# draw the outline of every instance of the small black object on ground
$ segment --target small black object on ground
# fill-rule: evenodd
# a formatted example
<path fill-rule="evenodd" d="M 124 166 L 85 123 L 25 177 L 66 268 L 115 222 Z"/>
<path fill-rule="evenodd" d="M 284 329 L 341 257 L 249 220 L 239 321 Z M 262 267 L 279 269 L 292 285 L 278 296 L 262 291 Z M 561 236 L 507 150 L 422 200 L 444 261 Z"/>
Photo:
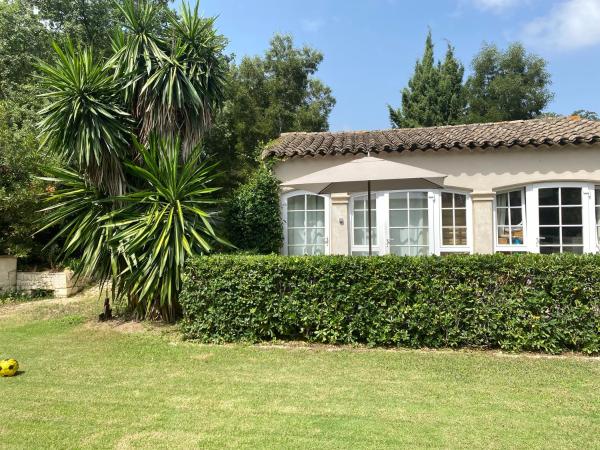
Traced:
<path fill-rule="evenodd" d="M 99 320 L 103 322 L 104 321 L 112 320 L 113 318 L 112 314 L 112 310 L 110 306 L 110 302 L 108 297 L 106 297 L 104 303 L 104 312 L 99 315 Z"/>

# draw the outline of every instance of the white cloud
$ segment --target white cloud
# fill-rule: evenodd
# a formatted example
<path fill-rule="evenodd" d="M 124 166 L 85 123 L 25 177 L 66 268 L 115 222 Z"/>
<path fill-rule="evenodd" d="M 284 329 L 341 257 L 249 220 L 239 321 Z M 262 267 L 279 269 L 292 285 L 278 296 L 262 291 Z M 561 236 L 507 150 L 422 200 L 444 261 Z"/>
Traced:
<path fill-rule="evenodd" d="M 315 18 L 313 19 L 306 19 L 302 20 L 302 28 L 305 32 L 314 33 L 319 31 L 324 27 L 325 23 L 324 19 L 319 18 Z"/>
<path fill-rule="evenodd" d="M 600 44 L 600 0 L 566 0 L 554 6 L 547 15 L 535 19 L 524 27 L 523 36 L 525 42 L 538 47 L 551 49 L 570 50 Z"/>
<path fill-rule="evenodd" d="M 516 0 L 472 0 L 475 5 L 479 8 L 483 10 L 490 10 L 496 12 L 501 12 L 514 6 L 519 3 L 522 3 L 522 1 Z"/>

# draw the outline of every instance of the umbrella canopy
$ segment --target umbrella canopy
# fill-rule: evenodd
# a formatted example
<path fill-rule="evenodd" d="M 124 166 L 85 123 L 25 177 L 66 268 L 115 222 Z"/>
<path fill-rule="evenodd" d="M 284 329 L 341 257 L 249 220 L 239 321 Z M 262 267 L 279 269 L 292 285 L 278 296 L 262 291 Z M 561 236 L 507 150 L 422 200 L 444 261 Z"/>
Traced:
<path fill-rule="evenodd" d="M 394 161 L 368 156 L 362 158 L 354 159 L 348 162 L 328 168 L 282 183 L 282 187 L 290 187 L 320 194 L 348 192 L 367 192 L 369 181 L 371 190 L 421 189 L 442 187 L 446 175 Z"/>
<path fill-rule="evenodd" d="M 394 161 L 368 156 L 362 158 L 354 159 L 348 162 L 328 168 L 282 183 L 282 186 L 321 194 L 338 193 L 367 192 L 368 198 L 368 229 L 369 255 L 372 255 L 371 197 L 371 191 L 410 189 L 417 189 L 438 188 L 443 186 L 446 175 Z"/>

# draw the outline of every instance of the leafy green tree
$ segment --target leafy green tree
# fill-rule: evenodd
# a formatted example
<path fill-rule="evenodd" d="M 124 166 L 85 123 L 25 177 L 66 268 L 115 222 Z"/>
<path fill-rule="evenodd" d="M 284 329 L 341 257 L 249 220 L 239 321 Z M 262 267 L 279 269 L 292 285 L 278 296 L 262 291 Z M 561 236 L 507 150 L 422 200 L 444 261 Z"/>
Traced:
<path fill-rule="evenodd" d="M 296 131 L 323 131 L 328 129 L 328 117 L 335 103 L 331 89 L 314 76 L 324 57 L 321 53 L 309 47 L 296 48 L 290 35 L 275 35 L 271 41 L 270 46 L 263 57 L 244 57 L 239 65 L 231 63 L 227 77 L 224 107 L 215 120 L 215 125 L 209 134 L 206 145 L 222 163 L 222 169 L 229 175 L 226 183 L 231 187 L 243 182 L 257 168 L 261 143 L 265 143 L 277 137 L 283 132 Z"/>
<path fill-rule="evenodd" d="M 467 79 L 469 122 L 487 122 L 530 119 L 539 116 L 554 96 L 549 89 L 551 78 L 544 59 L 534 54 L 528 53 L 520 42 L 509 45 L 507 50 L 503 51 L 492 45 L 486 44 L 474 58 L 472 64 L 473 74 Z"/>
<path fill-rule="evenodd" d="M 224 220 L 229 240 L 239 249 L 263 254 L 278 253 L 283 244 L 283 237 L 279 196 L 279 182 L 273 175 L 269 169 L 263 165 L 251 176 L 247 183 L 243 184 L 235 190 L 226 208 Z"/>
<path fill-rule="evenodd" d="M 213 168 L 200 160 L 199 141 L 210 125 L 212 117 L 222 102 L 226 59 L 222 55 L 225 39 L 214 31 L 214 20 L 200 18 L 197 5 L 193 11 L 185 5 L 181 16 L 165 11 L 165 7 L 141 0 L 125 0 L 121 8 L 124 32 L 114 38 L 114 53 L 108 61 L 99 61 L 88 47 L 75 50 L 69 43 L 64 50 L 56 46 L 58 61 L 54 64 L 41 64 L 48 105 L 40 112 L 42 142 L 69 162 L 69 168 L 48 168 L 49 180 L 60 187 L 49 198 L 48 216 L 44 228 L 59 226 L 58 236 L 65 240 L 62 257 L 80 256 L 82 260 L 77 273 L 98 276 L 103 282 L 111 279 L 115 296 L 126 298 L 130 306 L 141 316 L 172 320 L 179 312 L 178 297 L 182 267 L 188 257 L 208 252 L 214 242 L 224 242 L 213 230 Z M 160 19 L 165 14 L 169 19 L 168 29 L 164 28 Z"/>
<path fill-rule="evenodd" d="M 2 1 L 0 5 L 0 100 L 11 96 L 20 97 L 20 93 L 16 94 L 23 86 L 31 84 L 31 77 L 35 70 L 35 64 L 38 59 L 49 60 L 51 52 L 52 33 L 43 25 L 35 14 L 20 1 L 8 2 Z M 26 98 L 31 99 L 31 95 Z"/>
<path fill-rule="evenodd" d="M 587 120 L 600 121 L 600 117 L 597 112 L 581 109 L 580 109 L 573 112 L 572 115 L 575 115 Z"/>
<path fill-rule="evenodd" d="M 56 163 L 55 159 L 42 148 L 38 147 L 35 112 L 31 107 L 33 98 L 22 98 L 20 102 L 13 99 L 0 100 L 0 254 L 8 254 L 18 256 L 24 263 L 37 264 L 50 255 L 42 250 L 46 236 L 32 237 L 37 228 L 36 221 L 37 217 L 36 212 L 40 207 L 40 197 L 45 191 L 47 184 L 35 177 L 40 174 L 38 168 L 39 164 Z"/>
<path fill-rule="evenodd" d="M 414 73 L 408 83 L 407 87 L 402 90 L 402 108 L 396 109 L 388 105 L 391 125 L 399 128 L 444 125 L 456 123 L 462 118 L 466 101 L 462 82 L 464 74 L 464 66 L 455 58 L 453 46 L 448 45 L 444 62 L 435 63 L 434 56 L 434 47 L 431 32 L 429 32 L 426 39 L 424 53 L 422 59 L 416 62 Z"/>

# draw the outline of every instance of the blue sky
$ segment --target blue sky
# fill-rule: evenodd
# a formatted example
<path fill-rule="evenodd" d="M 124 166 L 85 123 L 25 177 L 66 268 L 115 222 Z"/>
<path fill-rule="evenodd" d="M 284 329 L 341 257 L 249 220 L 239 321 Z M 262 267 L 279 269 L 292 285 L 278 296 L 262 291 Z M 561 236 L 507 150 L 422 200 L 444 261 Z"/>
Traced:
<path fill-rule="evenodd" d="M 428 26 L 432 30 L 438 59 L 442 57 L 448 40 L 455 46 L 457 55 L 467 67 L 484 40 L 505 47 L 511 41 L 520 40 L 532 51 L 544 57 L 549 63 L 555 97 L 548 110 L 567 115 L 576 109 L 588 109 L 600 112 L 600 0 L 316 0 L 200 0 L 203 15 L 218 15 L 217 28 L 231 40 L 228 50 L 237 56 L 262 54 L 267 47 L 270 38 L 276 32 L 293 34 L 297 45 L 307 44 L 322 51 L 325 58 L 317 76 L 332 88 L 337 104 L 330 117 L 331 130 L 360 130 L 390 128 L 385 104 L 399 105 L 400 91 L 412 73 L 415 61 L 421 55 Z"/>

